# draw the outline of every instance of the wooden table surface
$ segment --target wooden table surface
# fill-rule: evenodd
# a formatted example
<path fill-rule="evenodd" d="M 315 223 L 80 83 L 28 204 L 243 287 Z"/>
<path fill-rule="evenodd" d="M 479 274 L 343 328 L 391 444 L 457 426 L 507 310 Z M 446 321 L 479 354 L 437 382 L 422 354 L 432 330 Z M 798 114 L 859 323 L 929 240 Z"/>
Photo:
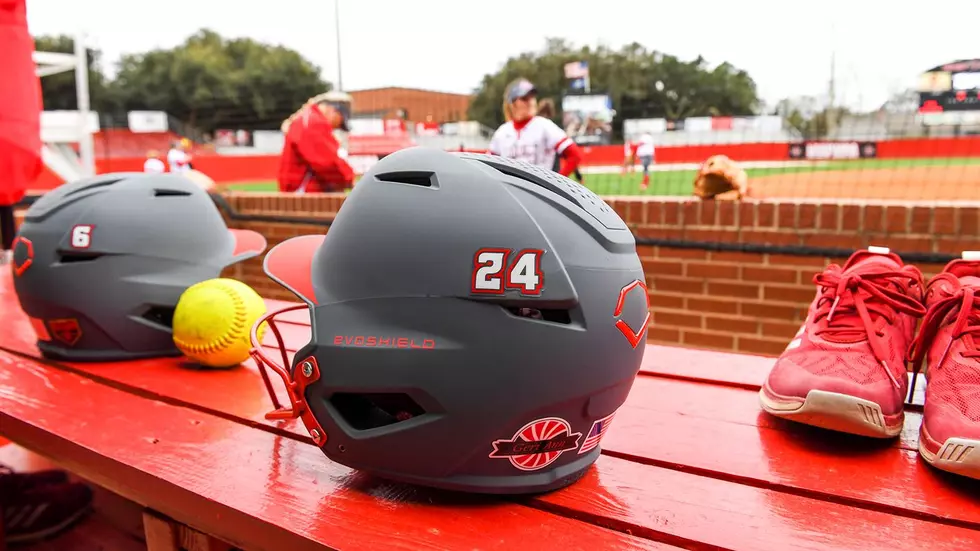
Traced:
<path fill-rule="evenodd" d="M 459 495 L 381 481 L 326 460 L 297 421 L 266 421 L 262 415 L 272 407 L 254 364 L 221 371 L 194 370 L 179 359 L 87 364 L 40 360 L 32 330 L 13 293 L 9 273 L 0 274 L 0 316 L 6 330 L 0 333 L 0 434 L 129 499 L 245 549 L 405 549 L 556 549 L 561 550 L 644 549 L 821 550 L 980 549 L 980 484 L 930 469 L 917 455 L 916 445 L 922 407 L 910 406 L 903 434 L 895 440 L 882 442 L 850 437 L 777 420 L 759 411 L 757 393 L 773 359 L 648 345 L 641 373 L 602 444 L 602 457 L 580 481 L 565 489 L 539 497 L 509 498 Z M 289 314 L 282 329 L 293 350 L 310 338 L 306 314 Z"/>

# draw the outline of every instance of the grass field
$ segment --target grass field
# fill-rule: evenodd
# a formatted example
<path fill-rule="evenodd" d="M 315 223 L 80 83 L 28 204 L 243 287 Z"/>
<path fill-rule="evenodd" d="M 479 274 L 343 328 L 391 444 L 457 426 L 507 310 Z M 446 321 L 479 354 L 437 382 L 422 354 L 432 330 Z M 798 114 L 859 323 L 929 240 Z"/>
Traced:
<path fill-rule="evenodd" d="M 750 179 L 768 180 L 770 176 L 786 176 L 779 179 L 792 182 L 794 174 L 840 171 L 851 173 L 864 170 L 873 171 L 880 177 L 881 171 L 895 171 L 899 174 L 902 169 L 914 169 L 920 172 L 933 168 L 938 172 L 945 172 L 955 168 L 980 165 L 980 158 L 925 158 L 921 159 L 899 159 L 895 160 L 867 159 L 818 162 L 793 162 L 744 164 Z M 618 167 L 589 167 L 584 170 L 585 185 L 600 195 L 636 195 L 681 196 L 690 195 L 696 170 L 696 165 L 662 165 L 654 167 L 651 184 L 647 190 L 641 191 L 639 187 L 641 176 L 638 172 L 622 175 Z M 247 181 L 225 184 L 224 189 L 239 191 L 264 192 L 277 191 L 277 184 L 273 181 Z M 928 196 L 927 190 L 923 190 L 923 199 Z M 913 196 L 916 190 L 909 190 Z"/>

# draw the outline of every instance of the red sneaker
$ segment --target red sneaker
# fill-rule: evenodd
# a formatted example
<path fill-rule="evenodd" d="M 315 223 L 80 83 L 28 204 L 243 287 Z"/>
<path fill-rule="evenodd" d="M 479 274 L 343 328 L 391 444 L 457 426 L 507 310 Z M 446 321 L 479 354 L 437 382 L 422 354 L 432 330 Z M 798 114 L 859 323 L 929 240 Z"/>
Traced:
<path fill-rule="evenodd" d="M 650 179 L 649 175 L 644 175 L 642 179 L 641 184 L 640 186 L 641 190 L 647 190 L 649 186 L 650 180 Z"/>
<path fill-rule="evenodd" d="M 922 302 L 923 282 L 921 273 L 916 267 L 904 264 L 901 259 L 886 248 L 870 247 L 853 254 L 842 268 L 833 264 L 813 278 L 818 288 L 803 326 L 777 361 L 760 391 L 761 407 L 770 414 L 819 427 L 865 436 L 881 438 L 894 437 L 901 432 L 904 420 L 903 405 L 908 386 L 905 353 L 913 339 L 917 319 L 926 312 Z"/>
<path fill-rule="evenodd" d="M 924 359 L 928 365 L 924 415 L 920 431 L 919 452 L 928 463 L 942 470 L 980 479 L 980 252 L 965 252 L 962 259 L 950 262 L 943 271 L 932 279 L 927 287 L 926 302 L 928 310 L 918 335 L 908 352 L 917 375 Z"/>

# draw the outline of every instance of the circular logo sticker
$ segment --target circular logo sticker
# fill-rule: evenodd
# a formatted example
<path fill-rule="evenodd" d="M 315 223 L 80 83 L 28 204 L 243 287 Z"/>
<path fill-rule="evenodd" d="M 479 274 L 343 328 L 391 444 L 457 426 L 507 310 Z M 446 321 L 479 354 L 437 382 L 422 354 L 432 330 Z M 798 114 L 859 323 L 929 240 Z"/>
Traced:
<path fill-rule="evenodd" d="M 492 444 L 494 449 L 490 454 L 490 458 L 508 459 L 515 468 L 525 471 L 533 471 L 541 469 L 555 462 L 562 453 L 578 448 L 581 433 L 573 433 L 569 423 L 563 419 L 555 417 L 549 417 L 532 421 L 520 429 L 512 438 L 495 440 Z"/>

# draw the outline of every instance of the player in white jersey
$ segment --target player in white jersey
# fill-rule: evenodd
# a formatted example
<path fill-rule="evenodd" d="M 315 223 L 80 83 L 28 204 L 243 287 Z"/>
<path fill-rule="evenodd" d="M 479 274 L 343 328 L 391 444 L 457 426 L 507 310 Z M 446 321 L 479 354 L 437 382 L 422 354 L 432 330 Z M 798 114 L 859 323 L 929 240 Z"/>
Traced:
<path fill-rule="evenodd" d="M 151 173 L 164 173 L 166 170 L 166 166 L 164 162 L 159 159 L 159 153 L 155 150 L 151 150 L 147 152 L 147 157 L 144 163 L 143 168 L 144 172 Z"/>
<path fill-rule="evenodd" d="M 643 168 L 643 178 L 641 184 L 641 189 L 647 189 L 650 181 L 649 169 L 655 158 L 655 146 L 653 136 L 649 133 L 644 132 L 638 139 L 636 150 L 636 155 L 639 159 Z"/>
<path fill-rule="evenodd" d="M 522 78 L 511 83 L 505 91 L 503 108 L 507 121 L 497 129 L 491 140 L 489 151 L 493 154 L 526 162 L 548 170 L 553 170 L 557 155 L 562 161 L 559 172 L 563 175 L 567 176 L 573 173 L 581 162 L 582 156 L 581 150 L 567 134 L 551 120 L 537 115 L 537 91 L 532 83 Z"/>
<path fill-rule="evenodd" d="M 190 141 L 186 137 L 174 143 L 167 155 L 167 161 L 171 172 L 181 173 L 192 169 L 191 160 L 191 156 L 187 151 L 190 146 Z"/>

